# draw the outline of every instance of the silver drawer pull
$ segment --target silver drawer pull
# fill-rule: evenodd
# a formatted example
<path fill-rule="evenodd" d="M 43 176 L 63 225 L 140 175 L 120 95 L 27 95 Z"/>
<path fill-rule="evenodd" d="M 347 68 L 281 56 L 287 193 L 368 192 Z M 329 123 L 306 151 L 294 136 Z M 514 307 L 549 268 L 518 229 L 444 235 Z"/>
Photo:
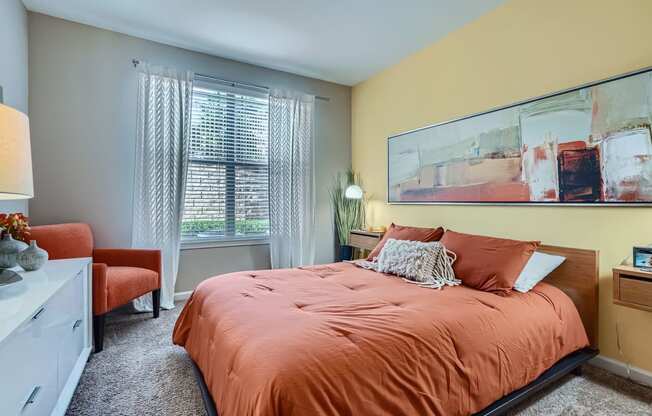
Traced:
<path fill-rule="evenodd" d="M 75 330 L 81 325 L 82 321 L 83 320 L 76 320 L 73 325 L 72 330 L 73 328 L 73 332 Z"/>
<path fill-rule="evenodd" d="M 40 315 L 44 312 L 45 308 L 46 307 L 41 307 L 38 311 L 32 318 L 32 320 L 34 320 L 38 319 Z"/>
<path fill-rule="evenodd" d="M 28 398 L 23 407 L 23 409 L 29 405 L 34 404 L 36 401 L 38 395 L 41 390 L 42 386 L 35 386 Z"/>

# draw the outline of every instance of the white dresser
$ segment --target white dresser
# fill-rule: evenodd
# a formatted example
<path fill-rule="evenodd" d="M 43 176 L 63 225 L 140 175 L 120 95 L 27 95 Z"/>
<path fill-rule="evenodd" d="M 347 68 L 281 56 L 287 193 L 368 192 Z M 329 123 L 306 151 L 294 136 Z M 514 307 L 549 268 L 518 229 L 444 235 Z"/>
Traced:
<path fill-rule="evenodd" d="M 91 310 L 91 258 L 49 261 L 41 270 L 33 272 L 21 272 L 24 281 L 0 288 L 0 415 L 5 416 L 17 415 L 22 416 L 61 415 L 65 413 L 91 351 Z"/>

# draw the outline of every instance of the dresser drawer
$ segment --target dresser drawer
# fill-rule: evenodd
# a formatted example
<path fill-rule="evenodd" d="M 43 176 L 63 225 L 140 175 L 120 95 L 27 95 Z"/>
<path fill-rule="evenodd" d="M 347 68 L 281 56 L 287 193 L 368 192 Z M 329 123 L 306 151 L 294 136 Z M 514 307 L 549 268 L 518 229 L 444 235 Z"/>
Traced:
<path fill-rule="evenodd" d="M 0 415 L 26 415 L 49 414 L 54 406 L 58 394 L 57 365 L 57 349 L 52 347 L 57 344 L 56 327 L 47 324 L 53 321 L 47 307 L 38 309 L 31 319 L 16 330 L 0 347 L 0 364 L 3 380 L 8 380 L 2 384 L 2 400 L 0 400 Z"/>
<path fill-rule="evenodd" d="M 85 324 L 84 320 L 80 318 L 71 324 L 67 329 L 63 335 L 62 342 L 62 347 L 60 351 L 58 364 L 59 364 L 58 378 L 59 388 L 60 390 L 66 383 L 70 375 L 82 352 L 84 344 L 84 328 Z"/>
<path fill-rule="evenodd" d="M 62 327 L 67 327 L 75 321 L 83 316 L 83 285 L 82 274 L 78 273 L 74 278 L 69 281 L 48 301 L 47 306 L 50 315 L 46 321 L 47 325 Z"/>
<path fill-rule="evenodd" d="M 37 371 L 30 371 L 31 366 L 25 365 L 25 361 L 29 361 L 31 356 L 37 352 L 36 346 L 32 342 L 30 331 L 31 322 L 22 326 L 15 331 L 12 337 L 5 340 L 0 346 L 0 368 L 7 381 L 2 383 L 2 400 L 0 400 L 0 415 L 19 415 L 33 387 L 33 379 Z"/>
<path fill-rule="evenodd" d="M 19 416 L 41 416 L 51 414 L 58 397 L 56 370 L 51 372 L 41 374 L 34 380 L 36 384 L 31 389 L 20 410 Z"/>
<path fill-rule="evenodd" d="M 652 307 L 652 282 L 644 280 L 629 278 L 627 278 L 621 275 L 619 280 L 620 298 L 621 301 L 635 304 L 648 307 Z"/>
<path fill-rule="evenodd" d="M 62 388 L 67 381 L 70 374 L 82 351 L 84 343 L 84 330 L 87 324 L 83 306 L 83 281 L 81 272 L 77 277 L 70 282 L 64 289 L 61 294 L 62 298 L 69 302 L 69 308 L 64 314 L 66 318 L 61 330 L 61 346 L 59 354 L 59 387 Z"/>

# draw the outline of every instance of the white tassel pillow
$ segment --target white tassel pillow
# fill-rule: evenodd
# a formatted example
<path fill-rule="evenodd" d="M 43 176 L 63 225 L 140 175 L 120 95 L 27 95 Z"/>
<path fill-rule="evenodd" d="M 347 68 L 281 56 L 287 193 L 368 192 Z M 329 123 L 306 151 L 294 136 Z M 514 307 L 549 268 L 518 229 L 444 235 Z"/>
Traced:
<path fill-rule="evenodd" d="M 378 257 L 373 269 L 379 272 L 394 274 L 405 278 L 422 286 L 434 288 L 439 288 L 445 285 L 457 285 L 462 282 L 455 278 L 452 265 L 455 260 L 454 253 L 448 252 L 440 242 L 424 242 L 404 240 L 388 239 Z"/>

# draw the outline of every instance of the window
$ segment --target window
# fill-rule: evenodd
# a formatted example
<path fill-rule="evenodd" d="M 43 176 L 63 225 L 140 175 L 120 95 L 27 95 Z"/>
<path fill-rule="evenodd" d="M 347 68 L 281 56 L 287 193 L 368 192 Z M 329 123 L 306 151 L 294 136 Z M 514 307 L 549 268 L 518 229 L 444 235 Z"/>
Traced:
<path fill-rule="evenodd" d="M 252 89 L 236 87 L 222 83 L 197 79 L 193 90 L 189 158 L 182 230 L 183 241 L 226 240 L 245 239 L 266 237 L 269 232 L 268 164 L 268 120 L 269 102 L 268 95 Z"/>

